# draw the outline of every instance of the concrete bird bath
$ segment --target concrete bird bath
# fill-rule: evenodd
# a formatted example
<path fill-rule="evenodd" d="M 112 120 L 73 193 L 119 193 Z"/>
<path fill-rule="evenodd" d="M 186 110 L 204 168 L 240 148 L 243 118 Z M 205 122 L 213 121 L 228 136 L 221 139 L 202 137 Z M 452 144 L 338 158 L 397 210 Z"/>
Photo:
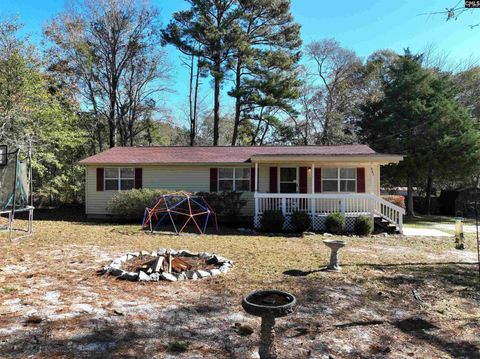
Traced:
<path fill-rule="evenodd" d="M 259 351 L 260 359 L 277 359 L 277 352 L 275 342 L 275 332 L 274 328 L 275 322 L 275 318 L 287 316 L 294 311 L 297 304 L 296 297 L 289 293 L 275 290 L 261 290 L 250 293 L 242 299 L 242 306 L 247 313 L 262 318 L 261 327 L 261 339 L 259 347 Z"/>
<path fill-rule="evenodd" d="M 338 250 L 346 245 L 347 242 L 342 240 L 330 240 L 328 239 L 323 241 L 324 244 L 331 249 L 330 262 L 328 266 L 327 265 L 327 270 L 332 271 L 339 271 L 341 270 L 338 257 Z"/>

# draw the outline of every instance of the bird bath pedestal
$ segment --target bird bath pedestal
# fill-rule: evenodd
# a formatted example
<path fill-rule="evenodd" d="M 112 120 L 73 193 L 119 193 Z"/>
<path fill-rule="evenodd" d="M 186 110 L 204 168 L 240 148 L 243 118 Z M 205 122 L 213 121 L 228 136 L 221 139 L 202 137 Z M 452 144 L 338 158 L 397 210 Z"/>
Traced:
<path fill-rule="evenodd" d="M 330 264 L 327 266 L 327 270 L 332 271 L 340 271 L 341 269 L 339 263 L 338 254 L 338 250 L 346 245 L 346 241 L 340 240 L 327 240 L 323 240 L 324 244 L 331 249 Z"/>
<path fill-rule="evenodd" d="M 245 296 L 242 301 L 242 306 L 247 313 L 262 318 L 261 327 L 261 339 L 259 347 L 259 351 L 260 359 L 277 359 L 277 352 L 275 342 L 275 333 L 274 328 L 275 322 L 275 318 L 287 316 L 295 310 L 296 302 L 295 296 L 286 292 L 274 290 L 263 290 L 253 292 Z"/>

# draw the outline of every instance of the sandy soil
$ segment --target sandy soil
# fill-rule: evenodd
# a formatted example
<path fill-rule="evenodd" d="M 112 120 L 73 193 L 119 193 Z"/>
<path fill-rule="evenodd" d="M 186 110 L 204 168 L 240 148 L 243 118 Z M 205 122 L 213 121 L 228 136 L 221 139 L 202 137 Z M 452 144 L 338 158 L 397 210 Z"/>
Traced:
<path fill-rule="evenodd" d="M 328 259 L 328 252 L 319 235 L 300 238 L 248 236 L 239 233 L 214 236 L 152 236 L 141 233 L 136 226 L 122 226 L 107 224 L 46 221 L 37 223 L 35 236 L 12 245 L 0 236 L 0 358 L 257 358 L 259 320 L 244 313 L 240 305 L 241 295 L 258 288 L 277 288 L 290 291 L 298 297 L 299 305 L 293 316 L 277 320 L 278 347 L 282 358 L 480 358 L 480 287 L 474 262 L 473 241 L 469 239 L 466 251 L 457 251 L 443 239 L 410 239 L 398 237 L 351 238 L 341 257 L 344 265 L 342 274 L 321 271 Z M 161 247 L 215 252 L 233 260 L 235 265 L 232 271 L 223 276 L 197 281 L 170 283 L 165 282 L 143 283 L 121 281 L 109 276 L 100 276 L 95 272 L 115 257 L 128 251 L 156 249 Z M 241 334 L 240 326 L 253 328 L 253 335 Z"/>

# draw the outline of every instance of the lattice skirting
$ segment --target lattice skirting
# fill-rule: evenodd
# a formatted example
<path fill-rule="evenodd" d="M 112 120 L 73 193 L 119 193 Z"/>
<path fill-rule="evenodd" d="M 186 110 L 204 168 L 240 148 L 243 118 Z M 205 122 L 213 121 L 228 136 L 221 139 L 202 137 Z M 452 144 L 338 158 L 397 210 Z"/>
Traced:
<path fill-rule="evenodd" d="M 326 229 L 325 224 L 327 216 L 325 215 L 316 215 L 314 218 L 312 231 L 325 231 Z M 356 218 L 356 216 L 348 216 L 348 214 L 345 218 L 345 228 L 347 232 L 353 232 Z M 290 221 L 291 216 L 286 214 L 285 218 L 285 222 L 283 226 L 282 230 L 291 230 L 291 226 Z M 254 228 L 260 228 L 260 216 L 254 216 Z"/>

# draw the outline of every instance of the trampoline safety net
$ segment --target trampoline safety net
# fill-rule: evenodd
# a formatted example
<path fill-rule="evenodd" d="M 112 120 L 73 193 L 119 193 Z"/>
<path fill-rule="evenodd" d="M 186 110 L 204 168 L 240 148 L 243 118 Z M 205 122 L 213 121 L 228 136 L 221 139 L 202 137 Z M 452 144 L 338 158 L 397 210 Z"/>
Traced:
<path fill-rule="evenodd" d="M 29 203 L 29 190 L 28 179 L 27 164 L 24 162 L 20 162 L 18 152 L 12 152 L 10 153 L 2 154 L 5 159 L 6 157 L 6 164 L 0 166 L 0 210 L 8 210 L 14 208 L 18 209 L 27 207 Z"/>

